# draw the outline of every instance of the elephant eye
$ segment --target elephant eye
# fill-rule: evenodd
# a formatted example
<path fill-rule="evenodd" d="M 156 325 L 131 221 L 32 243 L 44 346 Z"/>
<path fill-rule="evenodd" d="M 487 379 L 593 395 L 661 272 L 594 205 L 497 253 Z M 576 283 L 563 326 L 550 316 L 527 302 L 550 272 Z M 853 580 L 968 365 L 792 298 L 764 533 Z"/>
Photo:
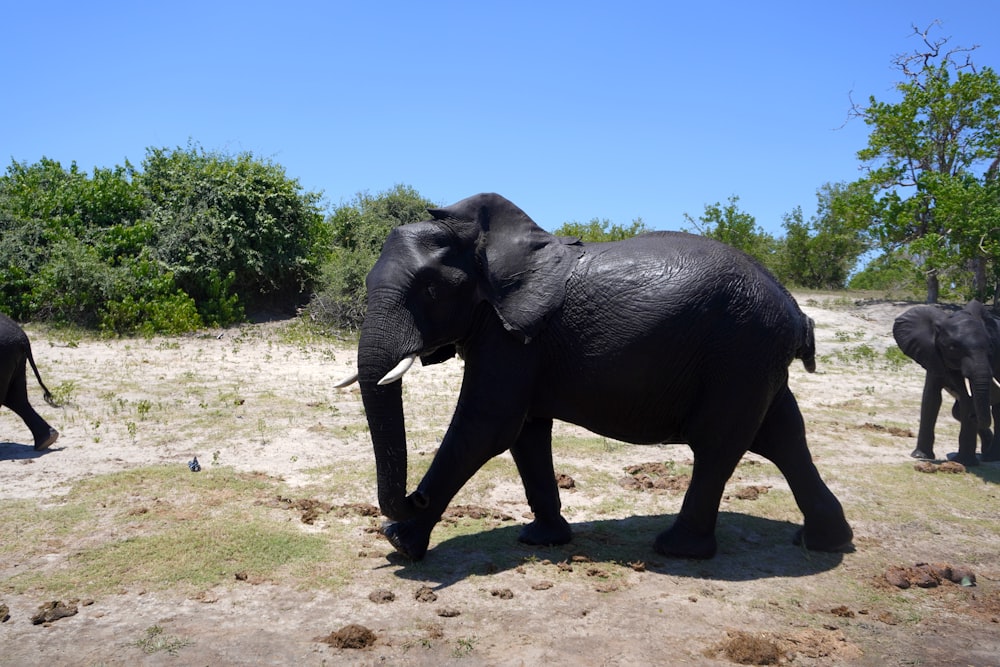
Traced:
<path fill-rule="evenodd" d="M 434 300 L 437 298 L 437 290 L 433 284 L 427 284 L 424 288 L 424 292 L 429 299 Z"/>

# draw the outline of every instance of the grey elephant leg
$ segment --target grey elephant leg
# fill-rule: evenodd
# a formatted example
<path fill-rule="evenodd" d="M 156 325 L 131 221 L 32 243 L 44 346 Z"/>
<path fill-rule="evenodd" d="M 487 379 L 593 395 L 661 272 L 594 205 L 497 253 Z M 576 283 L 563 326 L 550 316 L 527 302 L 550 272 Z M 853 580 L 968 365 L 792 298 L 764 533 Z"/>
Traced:
<path fill-rule="evenodd" d="M 974 467 L 979 465 L 980 461 L 976 454 L 977 442 L 980 432 L 977 426 L 975 413 L 971 412 L 962 417 L 959 436 L 959 450 L 957 453 L 948 455 L 949 460 L 955 461 L 967 467 Z"/>
<path fill-rule="evenodd" d="M 791 391 L 785 388 L 772 404 L 755 438 L 750 450 L 769 459 L 777 466 L 788 482 L 797 504 L 804 516 L 803 528 L 796 532 L 793 542 L 812 550 L 827 551 L 842 551 L 850 547 L 853 537 L 853 532 L 845 517 L 841 504 L 823 481 L 812 460 L 807 444 L 804 423 L 796 401 Z"/>
<path fill-rule="evenodd" d="M 934 431 L 937 417 L 939 413 L 941 404 L 941 387 L 927 379 L 924 386 L 921 403 L 919 424 L 917 440 L 917 445 L 911 454 L 913 458 L 929 460 L 935 459 L 933 448 L 935 439 Z"/>
<path fill-rule="evenodd" d="M 553 466 L 551 433 L 553 420 L 526 420 L 517 440 L 510 450 L 522 480 L 528 502 L 534 515 L 534 520 L 522 528 L 518 540 L 524 543 L 534 545 L 559 545 L 568 543 L 572 536 L 571 528 L 561 514 L 561 503 Z"/>
<path fill-rule="evenodd" d="M 34 440 L 34 450 L 41 450 L 47 449 L 57 440 L 59 433 L 46 422 L 33 408 L 28 401 L 26 380 L 24 363 L 14 364 L 15 367 L 11 373 L 6 395 L 3 399 L 2 404 L 7 406 L 22 419 L 31 432 Z"/>
<path fill-rule="evenodd" d="M 432 462 L 415 493 L 421 496 L 426 504 L 414 518 L 403 521 L 384 523 L 382 533 L 401 554 L 413 560 L 421 560 L 426 553 L 432 530 L 438 522 L 453 497 L 487 461 L 505 451 L 516 438 L 520 425 L 518 419 L 502 418 L 471 407 L 460 399 L 458 410 Z"/>
<path fill-rule="evenodd" d="M 671 527 L 658 535 L 654 543 L 654 551 L 666 556 L 699 559 L 713 558 L 717 549 L 715 530 L 719 507 L 725 485 L 746 449 L 730 445 L 707 447 L 699 441 L 692 440 L 691 446 L 694 453 L 694 466 L 690 484 L 684 498 L 681 509 Z"/>

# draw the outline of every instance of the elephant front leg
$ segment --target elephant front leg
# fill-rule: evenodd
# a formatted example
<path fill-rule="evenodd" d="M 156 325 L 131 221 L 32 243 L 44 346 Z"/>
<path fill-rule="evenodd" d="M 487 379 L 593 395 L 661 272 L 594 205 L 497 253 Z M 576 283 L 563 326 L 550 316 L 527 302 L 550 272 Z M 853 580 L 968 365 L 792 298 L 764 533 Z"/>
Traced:
<path fill-rule="evenodd" d="M 560 545 L 568 543 L 572 536 L 571 528 L 561 514 L 561 503 L 553 466 L 551 433 L 553 420 L 527 420 L 511 450 L 512 455 L 522 480 L 528 502 L 534 516 L 533 521 L 522 528 L 518 540 L 531 545 Z"/>
<path fill-rule="evenodd" d="M 461 399 L 459 408 L 430 466 L 413 495 L 422 506 L 415 517 L 402 521 L 391 521 L 383 524 L 381 532 L 401 554 L 412 560 L 419 560 L 424 557 L 429 545 L 431 533 L 454 496 L 471 477 L 490 459 L 508 449 L 513 443 L 520 428 L 520 419 L 501 418 L 463 405 Z"/>
<path fill-rule="evenodd" d="M 928 460 L 935 460 L 933 448 L 935 439 L 934 431 L 937 417 L 939 413 L 942 401 L 941 397 L 942 385 L 936 381 L 928 374 L 925 383 L 922 396 L 917 441 L 917 445 L 910 456 L 914 458 Z"/>
<path fill-rule="evenodd" d="M 965 414 L 962 419 L 959 436 L 959 451 L 954 454 L 949 454 L 948 458 L 967 467 L 974 467 L 979 465 L 980 461 L 976 454 L 977 442 L 980 435 L 975 415 L 970 410 L 970 414 Z M 989 439 L 993 439 L 987 428 L 987 435 Z"/>

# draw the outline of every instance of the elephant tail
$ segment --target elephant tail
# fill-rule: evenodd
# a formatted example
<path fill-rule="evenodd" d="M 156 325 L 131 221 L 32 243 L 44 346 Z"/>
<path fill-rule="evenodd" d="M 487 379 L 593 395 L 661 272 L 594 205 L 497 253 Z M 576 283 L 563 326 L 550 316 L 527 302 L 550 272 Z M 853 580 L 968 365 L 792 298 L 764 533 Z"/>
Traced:
<path fill-rule="evenodd" d="M 32 355 L 31 348 L 29 343 L 26 350 L 26 355 L 29 362 L 39 384 L 43 390 L 43 398 L 51 407 L 61 407 L 54 399 L 50 391 L 43 382 Z"/>
<path fill-rule="evenodd" d="M 816 368 L 816 349 L 814 333 L 814 321 L 810 317 L 803 315 L 804 320 L 804 324 L 801 341 L 795 355 L 796 358 L 801 359 L 806 371 L 810 373 L 814 372 Z"/>

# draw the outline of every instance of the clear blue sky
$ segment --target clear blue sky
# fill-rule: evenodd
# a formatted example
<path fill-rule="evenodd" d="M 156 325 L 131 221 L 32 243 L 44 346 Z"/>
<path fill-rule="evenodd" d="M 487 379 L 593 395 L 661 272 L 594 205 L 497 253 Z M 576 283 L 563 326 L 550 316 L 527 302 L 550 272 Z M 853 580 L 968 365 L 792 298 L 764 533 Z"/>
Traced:
<path fill-rule="evenodd" d="M 656 229 L 680 229 L 685 212 L 697 218 L 707 205 L 734 195 L 767 231 L 781 234 L 781 217 L 799 205 L 807 217 L 815 213 L 818 186 L 859 177 L 856 152 L 865 145 L 869 129 L 859 120 L 848 121 L 849 100 L 895 99 L 893 57 L 921 46 L 910 26 L 925 27 L 938 18 L 952 46 L 981 45 L 973 55 L 977 65 L 1000 69 L 1000 3 L 995 0 L 929 1 L 756 2 L 509 1 L 200 2 L 64 2 L 3 0 L 0 46 L 4 92 L 0 110 L 0 166 L 13 160 L 34 163 L 44 156 L 87 169 L 142 162 L 148 147 L 186 147 L 190 140 L 209 151 L 246 152 L 279 164 L 307 190 L 322 191 L 333 206 L 361 191 L 379 192 L 402 182 L 442 205 L 485 190 L 504 194 L 550 231 L 565 221 L 605 218 L 625 225 L 637 216 Z"/>

